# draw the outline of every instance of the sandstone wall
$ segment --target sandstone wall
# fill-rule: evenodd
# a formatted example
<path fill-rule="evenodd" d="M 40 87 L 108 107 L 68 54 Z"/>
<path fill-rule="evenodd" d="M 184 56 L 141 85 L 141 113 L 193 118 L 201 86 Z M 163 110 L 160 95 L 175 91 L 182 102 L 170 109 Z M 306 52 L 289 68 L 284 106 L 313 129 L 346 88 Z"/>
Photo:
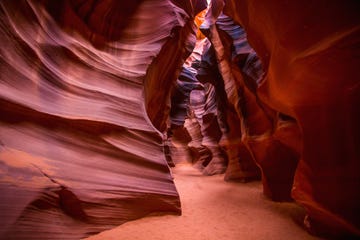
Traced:
<path fill-rule="evenodd" d="M 172 84 L 181 65 L 192 50 L 195 34 L 194 16 L 206 7 L 206 1 L 182 1 L 178 2 L 146 0 L 130 1 L 29 1 L 0 1 L 1 34 L 0 91 L 0 152 L 1 170 L 0 235 L 2 239 L 78 239 L 154 212 L 181 213 L 179 197 L 163 152 L 163 140 L 164 122 L 167 118 L 166 106 Z"/>

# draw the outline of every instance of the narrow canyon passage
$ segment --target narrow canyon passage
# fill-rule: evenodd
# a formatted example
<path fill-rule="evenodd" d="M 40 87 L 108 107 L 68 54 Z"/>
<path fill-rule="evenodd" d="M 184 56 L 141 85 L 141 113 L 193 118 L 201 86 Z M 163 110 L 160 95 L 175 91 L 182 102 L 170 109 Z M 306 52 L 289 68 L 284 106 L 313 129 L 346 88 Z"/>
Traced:
<path fill-rule="evenodd" d="M 360 5 L 358 0 L 260 0 L 0 0 L 0 240 L 70 240 L 87 238 L 98 239 L 301 239 L 356 239 L 360 237 L 360 99 Z"/>
<path fill-rule="evenodd" d="M 249 183 L 229 182 L 223 182 L 224 175 L 205 176 L 188 164 L 180 164 L 173 169 L 174 180 L 180 195 L 182 207 L 182 216 L 153 216 L 129 222 L 115 228 L 87 238 L 87 240 L 144 240 L 151 239 L 160 240 L 164 239 L 185 240 L 195 239 L 208 240 L 217 240 L 221 239 L 232 240 L 244 239 L 265 240 L 271 239 L 282 240 L 311 240 L 322 239 L 310 235 L 301 227 L 302 219 L 305 211 L 293 203 L 277 203 L 269 201 L 262 193 L 261 183 L 257 181 Z"/>

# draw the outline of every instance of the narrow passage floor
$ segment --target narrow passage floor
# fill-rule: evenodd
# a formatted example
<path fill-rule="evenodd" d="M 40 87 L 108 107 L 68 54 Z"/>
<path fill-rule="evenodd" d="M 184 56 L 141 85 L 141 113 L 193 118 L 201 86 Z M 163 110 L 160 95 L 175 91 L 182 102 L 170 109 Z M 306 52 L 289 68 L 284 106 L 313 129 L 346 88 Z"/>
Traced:
<path fill-rule="evenodd" d="M 267 240 L 271 239 L 282 240 L 313 240 L 320 239 L 310 235 L 302 228 L 301 224 L 304 214 L 303 210 L 294 203 L 278 203 L 270 201 L 263 195 L 261 182 L 241 183 L 223 181 L 223 175 L 205 176 L 189 165 L 184 164 L 172 169 L 176 185 L 180 195 L 182 206 L 182 216 L 169 215 L 148 217 L 126 223 L 118 227 L 88 238 L 88 240 L 151 240 L 155 239 L 164 240 L 240 240 Z"/>

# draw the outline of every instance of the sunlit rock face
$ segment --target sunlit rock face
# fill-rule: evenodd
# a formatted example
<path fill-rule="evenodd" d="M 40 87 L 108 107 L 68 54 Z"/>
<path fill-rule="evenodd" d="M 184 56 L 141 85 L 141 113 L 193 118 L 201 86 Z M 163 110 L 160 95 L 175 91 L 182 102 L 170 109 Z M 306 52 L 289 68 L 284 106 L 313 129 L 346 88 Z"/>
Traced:
<path fill-rule="evenodd" d="M 345 237 L 350 234 L 360 236 L 360 176 L 359 127 L 360 117 L 359 106 L 360 100 L 359 85 L 360 73 L 357 69 L 360 64 L 359 54 L 360 28 L 359 5 L 357 1 L 260 1 L 262 2 L 227 0 L 225 4 L 224 13 L 232 18 L 246 30 L 249 42 L 260 57 L 264 70 L 264 76 L 257 88 L 255 94 L 262 103 L 270 108 L 270 118 L 273 123 L 272 136 L 280 141 L 271 147 L 274 153 L 281 151 L 284 155 L 265 156 L 270 152 L 262 152 L 264 147 L 251 141 L 247 143 L 255 158 L 264 160 L 259 162 L 265 176 L 267 170 L 282 174 L 281 164 L 289 164 L 299 156 L 299 162 L 296 167 L 291 196 L 306 209 L 308 216 L 305 220 L 305 224 L 314 234 Z M 269 193 L 274 193 L 276 188 L 269 187 Z M 274 144 L 266 139 L 264 144 Z M 270 170 L 280 166 L 279 170 Z M 221 1 L 216 2 L 221 5 Z"/>
<path fill-rule="evenodd" d="M 163 138 L 161 132 L 165 131 L 170 88 L 183 62 L 190 53 L 195 43 L 195 31 L 194 16 L 206 7 L 206 1 L 155 1 L 151 0 L 135 1 L 29 1 L 1 1 L 0 15 L 1 19 L 0 106 L 0 160 L 1 164 L 0 199 L 1 224 L 0 239 L 77 239 L 153 212 L 167 212 L 180 213 L 180 202 L 163 151 Z"/>

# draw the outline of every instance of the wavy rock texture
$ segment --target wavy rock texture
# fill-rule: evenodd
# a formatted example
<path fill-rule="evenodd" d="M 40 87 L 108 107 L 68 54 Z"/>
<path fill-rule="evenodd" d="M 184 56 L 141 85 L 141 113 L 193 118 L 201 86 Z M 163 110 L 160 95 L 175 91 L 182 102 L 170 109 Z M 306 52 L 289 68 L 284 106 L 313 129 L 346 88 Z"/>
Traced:
<path fill-rule="evenodd" d="M 218 16 L 213 14 L 220 14 L 216 10 L 216 5 L 214 1 L 208 13 L 205 21 L 200 28 L 203 33 L 209 37 L 215 51 L 207 52 L 207 61 L 208 69 L 204 72 L 209 72 L 202 77 L 213 79 L 210 81 L 216 84 L 217 93 L 220 97 L 219 101 L 223 110 L 219 114 L 222 125 L 222 135 L 219 144 L 226 152 L 229 163 L 226 171 L 225 180 L 239 180 L 244 182 L 260 178 L 260 173 L 259 169 L 256 165 L 253 157 L 242 140 L 246 133 L 248 127 L 244 121 L 247 116 L 250 109 L 253 111 L 258 108 L 255 102 L 254 106 L 248 107 L 249 100 L 245 98 L 245 91 L 247 91 L 239 73 L 240 81 L 236 79 L 230 68 L 231 59 L 233 42 L 238 41 L 240 37 L 245 39 L 245 47 L 243 42 L 234 44 L 242 51 L 246 51 L 251 48 L 246 42 L 246 37 L 241 35 L 239 26 L 232 24 L 228 30 L 235 34 L 233 39 L 226 33 L 222 36 L 226 38 L 221 40 L 217 26 L 226 28 L 226 15 Z M 230 28 L 235 26 L 235 30 Z M 227 46 L 223 45 L 224 42 Z"/>
<path fill-rule="evenodd" d="M 173 92 L 172 91 L 170 118 L 171 125 L 168 132 L 169 142 L 173 160 L 175 164 L 182 161 L 192 162 L 198 168 L 206 175 L 211 175 L 225 172 L 227 164 L 227 160 L 219 144 L 222 133 L 221 125 L 223 124 L 221 118 L 221 100 L 218 96 L 218 84 L 214 80 L 219 74 L 211 76 L 212 72 L 208 65 L 208 60 L 214 53 L 210 42 L 205 38 L 199 38 L 192 53 L 187 59 L 183 67 Z"/>
<path fill-rule="evenodd" d="M 161 132 L 166 118 L 166 100 L 169 96 L 172 79 L 176 79 L 176 72 L 194 46 L 195 32 L 194 16 L 206 7 L 206 1 L 168 1 L 142 0 L 126 2 L 122 1 L 29 1 L 2 1 L 0 11 L 1 23 L 0 103 L 1 109 L 0 124 L 1 196 L 0 200 L 1 226 L 1 239 L 77 239 L 153 212 L 167 212 L 180 213 L 179 197 L 163 153 L 163 141 Z M 170 58 L 169 68 L 160 67 L 167 64 Z"/>
<path fill-rule="evenodd" d="M 358 146 L 360 146 L 360 130 L 359 126 L 360 114 L 358 106 L 360 102 L 359 85 L 360 73 L 356 70 L 360 64 L 359 57 L 360 31 L 359 4 L 355 1 L 304 1 L 300 2 L 278 1 L 237 1 L 227 0 L 225 4 L 224 13 L 230 16 L 246 30 L 250 44 L 254 47 L 262 62 L 265 73 L 264 78 L 256 90 L 256 97 L 275 114 L 272 136 L 278 139 L 275 145 L 273 140 L 264 142 L 275 155 L 267 156 L 269 152 L 263 150 L 264 146 L 252 141 L 247 141 L 255 158 L 264 160 L 259 162 L 265 176 L 267 172 L 272 172 L 270 176 L 284 173 L 281 164 L 291 164 L 289 176 L 295 171 L 291 194 L 295 201 L 304 206 L 308 213 L 305 224 L 311 232 L 326 236 L 339 237 L 360 236 L 360 214 L 358 204 L 360 200 L 360 154 Z M 277 188 L 264 185 L 264 190 L 268 188 L 273 194 Z M 297 166 L 290 163 L 295 161 L 299 156 L 299 162 Z M 222 1 L 216 3 L 221 7 Z M 279 163 L 280 156 L 284 156 Z"/>
<path fill-rule="evenodd" d="M 229 150 L 230 154 L 236 153 L 236 158 L 241 159 L 241 165 L 237 168 L 229 168 L 229 172 L 236 176 L 244 181 L 250 180 L 259 177 L 259 172 L 254 163 L 255 162 L 260 166 L 264 188 L 264 193 L 272 199 L 277 201 L 290 200 L 290 194 L 295 170 L 298 160 L 298 150 L 296 147 L 300 144 L 294 144 L 295 149 L 288 146 L 288 140 L 278 136 L 289 135 L 281 133 L 291 131 L 296 134 L 289 136 L 292 138 L 299 139 L 297 125 L 288 119 L 279 119 L 278 114 L 273 110 L 259 100 L 256 92 L 257 86 L 261 83 L 263 74 L 262 65 L 256 54 L 247 42 L 246 33 L 240 26 L 236 24 L 227 15 L 221 14 L 219 16 L 209 15 L 206 22 L 202 28 L 204 32 L 208 31 L 216 50 L 219 68 L 224 80 L 226 94 L 229 101 L 229 105 L 234 109 L 231 111 L 237 115 L 228 117 L 229 124 L 231 123 L 232 130 L 228 135 L 224 135 L 222 141 Z M 212 24 L 211 18 L 216 19 Z M 238 172 L 242 172 L 241 176 Z"/>
<path fill-rule="evenodd" d="M 249 181 L 261 177 L 265 195 L 276 201 L 294 200 L 305 208 L 308 214 L 304 222 L 309 231 L 319 235 L 343 238 L 360 235 L 360 173 L 359 81 L 360 29 L 359 4 L 355 1 L 263 1 L 213 0 L 208 11 L 204 0 L 184 0 L 84 1 L 17 0 L 0 2 L 0 37 L 2 46 L 0 54 L 0 185 L 1 239 L 78 239 L 154 212 L 180 213 L 180 201 L 168 166 L 183 161 L 191 162 L 206 175 L 225 172 L 225 180 Z"/>

